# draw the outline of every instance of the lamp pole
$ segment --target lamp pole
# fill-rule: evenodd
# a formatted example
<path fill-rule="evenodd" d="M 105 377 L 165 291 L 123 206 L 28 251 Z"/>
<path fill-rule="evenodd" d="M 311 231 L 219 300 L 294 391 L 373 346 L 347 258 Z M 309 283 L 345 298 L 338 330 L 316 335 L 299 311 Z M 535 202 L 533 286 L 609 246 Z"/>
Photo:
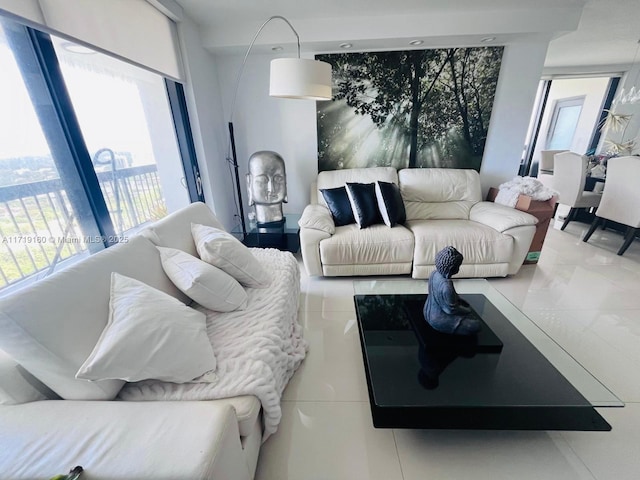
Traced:
<path fill-rule="evenodd" d="M 243 241 L 246 237 L 247 233 L 244 215 L 243 200 L 242 201 L 241 187 L 239 177 L 239 168 L 237 158 L 235 141 L 233 121 L 228 123 L 229 134 L 230 136 L 230 144 L 232 155 L 232 162 L 234 170 L 235 176 L 236 188 L 239 205 L 239 213 L 241 221 L 243 237 Z"/>
<path fill-rule="evenodd" d="M 239 167 L 237 157 L 234 132 L 233 117 L 235 110 L 235 105 L 239 88 L 241 77 L 244 71 L 248 57 L 260 33 L 268 23 L 275 19 L 283 20 L 291 29 L 295 35 L 297 40 L 297 50 L 298 58 L 300 58 L 300 39 L 298 33 L 287 19 L 282 16 L 276 15 L 267 19 L 259 28 L 252 40 L 246 52 L 240 69 L 236 78 L 234 94 L 231 106 L 231 112 L 229 118 L 228 126 L 230 138 L 231 160 L 234 169 L 236 189 L 243 236 L 243 241 L 246 237 L 247 233 L 245 221 L 240 179 L 239 176 Z"/>

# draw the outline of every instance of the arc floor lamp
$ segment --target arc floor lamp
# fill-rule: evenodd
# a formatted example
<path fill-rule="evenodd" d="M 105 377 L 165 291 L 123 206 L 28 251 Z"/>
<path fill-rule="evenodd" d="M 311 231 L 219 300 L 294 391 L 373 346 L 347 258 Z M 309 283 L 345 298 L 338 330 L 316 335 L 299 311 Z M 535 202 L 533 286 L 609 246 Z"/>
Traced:
<path fill-rule="evenodd" d="M 238 166 L 233 121 L 233 117 L 240 81 L 249 55 L 260 33 L 268 23 L 275 19 L 283 20 L 291 29 L 297 38 L 297 58 L 280 58 L 272 60 L 270 66 L 270 84 L 269 95 L 283 98 L 317 100 L 330 100 L 332 96 L 331 81 L 331 65 L 325 62 L 309 59 L 300 59 L 300 39 L 297 32 L 289 21 L 282 16 L 276 15 L 266 20 L 260 27 L 254 36 L 246 52 L 235 82 L 235 88 L 228 125 L 230 137 L 231 159 L 235 174 L 235 180 L 242 228 L 243 240 L 247 235 Z"/>

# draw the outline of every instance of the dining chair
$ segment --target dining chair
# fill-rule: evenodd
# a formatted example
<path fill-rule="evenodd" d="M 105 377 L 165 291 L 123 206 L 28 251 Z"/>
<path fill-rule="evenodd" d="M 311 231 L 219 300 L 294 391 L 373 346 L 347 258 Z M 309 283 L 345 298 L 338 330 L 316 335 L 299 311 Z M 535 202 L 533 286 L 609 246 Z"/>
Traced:
<path fill-rule="evenodd" d="M 603 222 L 610 220 L 627 226 L 624 242 L 617 254 L 622 256 L 634 239 L 637 232 L 640 227 L 640 192 L 638 180 L 640 176 L 640 156 L 626 156 L 624 157 L 615 157 L 608 160 L 606 180 L 600 204 L 595 213 L 595 218 L 582 241 L 587 242 L 598 226 Z"/>
<path fill-rule="evenodd" d="M 565 152 L 568 150 L 540 150 L 540 156 L 539 165 L 537 177 L 539 181 L 549 188 L 553 188 L 554 163 L 555 163 L 554 159 L 555 155 L 559 153 Z"/>
<path fill-rule="evenodd" d="M 567 152 L 569 150 L 541 150 L 540 153 L 539 172 L 550 174 L 554 174 L 555 155 L 559 153 Z"/>
<path fill-rule="evenodd" d="M 600 193 L 584 191 L 588 161 L 588 157 L 572 152 L 567 151 L 555 154 L 554 161 L 553 188 L 558 194 L 559 198 L 558 203 L 570 206 L 571 208 L 560 230 L 564 230 L 570 221 L 574 220 L 579 210 L 594 208 L 598 206 L 602 197 Z"/>

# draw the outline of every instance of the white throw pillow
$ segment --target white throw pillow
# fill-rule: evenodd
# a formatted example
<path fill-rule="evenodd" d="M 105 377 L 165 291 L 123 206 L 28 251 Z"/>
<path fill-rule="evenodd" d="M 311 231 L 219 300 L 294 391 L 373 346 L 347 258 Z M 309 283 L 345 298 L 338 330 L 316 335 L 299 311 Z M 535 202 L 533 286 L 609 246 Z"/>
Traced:
<path fill-rule="evenodd" d="M 178 300 L 137 280 L 112 272 L 108 322 L 92 352 L 76 374 L 76 378 L 90 380 L 119 379 L 131 382 L 149 379 L 178 383 L 186 383 L 216 368 L 216 359 L 206 332 L 205 315 L 185 305 Z"/>
<path fill-rule="evenodd" d="M 192 223 L 191 228 L 197 251 L 202 260 L 226 272 L 246 287 L 265 288 L 270 284 L 271 278 L 247 247 L 227 232 L 211 227 Z"/>
<path fill-rule="evenodd" d="M 175 285 L 184 293 L 199 304 L 211 310 L 222 312 L 227 312 L 245 309 L 248 297 L 243 287 L 232 277 L 220 269 L 180 250 L 163 247 L 157 247 L 160 253 L 162 265 L 165 272 Z"/>

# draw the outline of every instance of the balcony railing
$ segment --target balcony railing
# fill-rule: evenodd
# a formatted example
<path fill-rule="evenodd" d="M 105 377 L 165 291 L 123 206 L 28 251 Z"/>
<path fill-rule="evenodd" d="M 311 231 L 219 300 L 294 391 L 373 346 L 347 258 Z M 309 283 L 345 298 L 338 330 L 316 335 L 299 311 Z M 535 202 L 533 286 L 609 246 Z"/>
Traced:
<path fill-rule="evenodd" d="M 88 245 L 96 239 L 87 238 L 81 229 L 61 180 L 55 179 L 11 186 L 0 187 L 0 290 L 21 282 L 38 279 L 49 274 L 62 262 L 67 262 L 88 254 Z M 140 225 L 166 215 L 166 209 L 158 177 L 156 165 L 146 165 L 96 173 L 117 234 L 123 236 Z"/>

